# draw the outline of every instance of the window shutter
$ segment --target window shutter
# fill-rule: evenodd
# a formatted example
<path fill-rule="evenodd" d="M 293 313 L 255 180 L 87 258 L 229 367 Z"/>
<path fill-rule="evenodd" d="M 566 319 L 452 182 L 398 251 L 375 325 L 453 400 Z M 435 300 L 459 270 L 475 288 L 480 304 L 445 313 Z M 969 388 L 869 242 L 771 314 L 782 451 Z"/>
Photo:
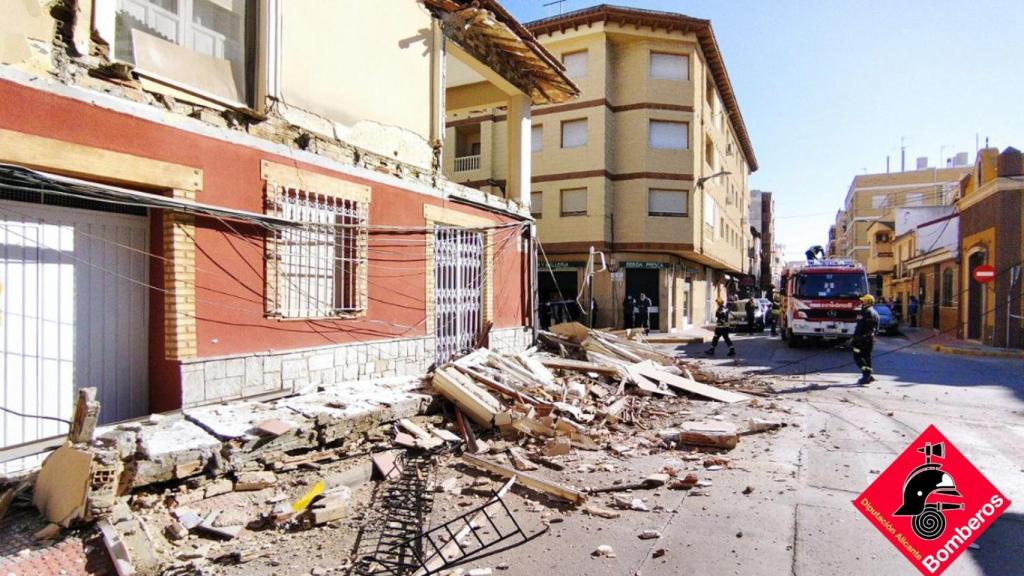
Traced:
<path fill-rule="evenodd" d="M 561 213 L 563 216 L 574 215 L 585 215 L 587 212 L 587 188 L 580 188 L 578 189 L 569 189 L 561 191 Z"/>
<path fill-rule="evenodd" d="M 649 215 L 672 216 L 685 216 L 688 212 L 688 195 L 686 191 L 680 190 L 672 190 L 650 189 L 648 198 L 649 210 Z"/>
<path fill-rule="evenodd" d="M 684 150 L 688 148 L 688 124 L 683 122 L 673 122 L 667 121 L 651 120 L 649 123 L 649 145 L 651 148 L 662 149 Z"/>
<path fill-rule="evenodd" d="M 572 53 L 564 54 L 562 60 L 566 70 L 566 74 L 571 78 L 578 78 L 586 76 L 588 60 L 588 52 L 586 50 Z"/>
<path fill-rule="evenodd" d="M 543 192 L 532 192 L 530 196 L 530 209 L 531 215 L 535 218 L 539 218 L 542 216 L 543 208 Z"/>
<path fill-rule="evenodd" d="M 536 152 L 543 150 L 543 130 L 541 125 L 534 125 L 531 129 L 531 151 Z"/>
<path fill-rule="evenodd" d="M 689 79 L 689 56 L 674 54 L 656 53 L 652 52 L 650 56 L 650 63 L 649 76 L 653 79 L 662 79 L 669 80 L 684 81 Z"/>
<path fill-rule="evenodd" d="M 704 221 L 706 225 L 714 227 L 717 219 L 716 216 L 716 205 L 709 192 L 705 191 L 704 194 Z"/>
<path fill-rule="evenodd" d="M 587 119 L 579 119 L 581 120 L 566 121 L 561 124 L 562 132 L 561 137 L 562 143 L 562 148 L 571 148 L 585 146 L 587 143 Z"/>

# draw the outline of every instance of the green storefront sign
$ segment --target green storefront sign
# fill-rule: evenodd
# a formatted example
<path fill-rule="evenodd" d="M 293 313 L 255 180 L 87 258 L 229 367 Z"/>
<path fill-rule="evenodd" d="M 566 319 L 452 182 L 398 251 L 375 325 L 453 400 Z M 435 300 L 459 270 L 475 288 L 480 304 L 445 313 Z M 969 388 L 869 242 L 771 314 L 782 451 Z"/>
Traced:
<path fill-rule="evenodd" d="M 627 269 L 670 269 L 672 264 L 663 262 L 638 261 L 627 261 L 623 263 L 623 267 Z"/>

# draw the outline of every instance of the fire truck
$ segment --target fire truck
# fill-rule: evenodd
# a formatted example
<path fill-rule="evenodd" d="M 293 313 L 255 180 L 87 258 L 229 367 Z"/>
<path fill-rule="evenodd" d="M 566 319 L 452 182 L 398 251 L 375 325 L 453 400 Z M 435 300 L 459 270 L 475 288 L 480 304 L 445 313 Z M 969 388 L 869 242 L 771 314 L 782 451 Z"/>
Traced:
<path fill-rule="evenodd" d="M 807 341 L 845 341 L 852 338 L 860 305 L 859 298 L 869 292 L 866 272 L 860 265 L 850 260 L 825 259 L 793 264 L 786 267 L 782 274 L 780 290 L 783 300 L 779 319 L 782 338 L 791 347 L 796 347 Z"/>

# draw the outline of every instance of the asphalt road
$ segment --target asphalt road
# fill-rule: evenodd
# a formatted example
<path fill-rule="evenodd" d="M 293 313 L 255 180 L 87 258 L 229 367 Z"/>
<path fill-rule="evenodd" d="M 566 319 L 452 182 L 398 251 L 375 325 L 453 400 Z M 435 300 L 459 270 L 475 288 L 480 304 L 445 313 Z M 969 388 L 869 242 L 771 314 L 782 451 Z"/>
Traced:
<path fill-rule="evenodd" d="M 925 428 L 934 423 L 1012 502 L 1010 509 L 977 540 L 978 548 L 968 550 L 945 574 L 994 575 L 1024 574 L 1024 361 L 943 355 L 901 337 L 879 338 L 875 351 L 876 382 L 864 388 L 853 383 L 860 377 L 849 351 L 825 347 L 793 349 L 766 335 L 736 337 L 737 359 L 717 357 L 706 362 L 729 374 L 760 373 L 771 380 L 781 402 L 800 415 L 800 425 L 777 434 L 763 457 L 750 464 L 752 474 L 777 482 L 782 488 L 762 499 L 746 499 L 733 506 L 692 510 L 699 516 L 686 524 L 700 532 L 719 554 L 698 556 L 681 565 L 697 574 L 917 574 L 909 563 L 850 503 Z M 735 526 L 752 526 L 733 562 L 724 564 L 711 558 L 729 558 L 722 546 L 732 537 L 728 551 L 738 546 L 734 531 Z M 695 345 L 682 348 L 693 357 L 700 355 L 703 347 Z M 751 483 L 751 476 L 733 478 L 736 485 Z M 643 574 L 667 574 L 672 571 L 649 570 Z M 725 527 L 720 520 L 731 514 Z M 784 553 L 777 547 L 785 542 Z"/>
<path fill-rule="evenodd" d="M 865 388 L 853 384 L 859 376 L 849 351 L 820 348 L 791 349 L 766 334 L 736 337 L 738 357 L 705 358 L 703 344 L 664 348 L 697 359 L 722 375 L 768 380 L 777 393 L 757 401 L 757 406 L 694 401 L 684 406 L 692 419 L 716 418 L 740 424 L 752 416 L 780 419 L 790 425 L 778 431 L 747 436 L 727 455 L 733 466 L 711 471 L 674 450 L 617 459 L 600 452 L 574 452 L 569 470 L 581 470 L 583 463 L 614 463 L 607 473 L 570 473 L 567 480 L 578 486 L 597 486 L 639 479 L 668 465 L 696 473 L 712 484 L 704 490 L 638 490 L 625 496 L 644 499 L 651 511 L 622 511 L 620 518 L 603 519 L 541 501 L 534 495 L 513 491 L 509 501 L 529 533 L 549 521 L 550 530 L 535 541 L 465 566 L 495 568 L 495 575 L 623 576 L 734 575 L 768 576 L 915 575 L 919 572 L 854 508 L 852 502 L 929 424 L 934 424 L 1014 503 L 1009 510 L 978 539 L 979 548 L 967 551 L 945 574 L 998 576 L 1024 574 L 1024 361 L 944 356 L 899 337 L 880 339 L 876 349 L 877 382 Z M 616 557 L 595 557 L 592 553 L 602 543 L 613 547 Z M 660 539 L 644 540 L 638 535 L 651 529 L 661 532 Z M 592 498 L 595 505 L 609 507 L 610 495 Z M 442 516 L 450 516 L 453 510 L 442 505 Z"/>

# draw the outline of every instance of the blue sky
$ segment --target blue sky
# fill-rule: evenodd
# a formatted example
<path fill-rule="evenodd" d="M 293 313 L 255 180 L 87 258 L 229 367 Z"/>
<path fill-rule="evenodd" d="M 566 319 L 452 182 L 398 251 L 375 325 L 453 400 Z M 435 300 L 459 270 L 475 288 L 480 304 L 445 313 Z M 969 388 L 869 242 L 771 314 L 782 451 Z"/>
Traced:
<path fill-rule="evenodd" d="M 1024 3 L 1019 0 L 948 1 L 944 0 L 622 0 L 616 4 L 678 12 L 712 21 L 761 168 L 751 178 L 752 187 L 774 192 L 777 200 L 777 236 L 787 247 L 787 259 L 801 258 L 808 245 L 825 243 L 828 228 L 856 173 L 885 171 L 887 154 L 892 157 L 892 167 L 898 170 L 901 138 L 905 138 L 907 166 L 913 168 L 917 156 L 928 156 L 933 166 L 943 147 L 945 158 L 965 150 L 973 163 L 976 137 L 984 147 L 986 136 L 992 146 L 1024 148 Z M 558 13 L 541 6 L 549 0 L 506 0 L 502 3 L 523 22 Z M 589 0 L 567 0 L 564 10 L 569 11 L 600 3 Z"/>

